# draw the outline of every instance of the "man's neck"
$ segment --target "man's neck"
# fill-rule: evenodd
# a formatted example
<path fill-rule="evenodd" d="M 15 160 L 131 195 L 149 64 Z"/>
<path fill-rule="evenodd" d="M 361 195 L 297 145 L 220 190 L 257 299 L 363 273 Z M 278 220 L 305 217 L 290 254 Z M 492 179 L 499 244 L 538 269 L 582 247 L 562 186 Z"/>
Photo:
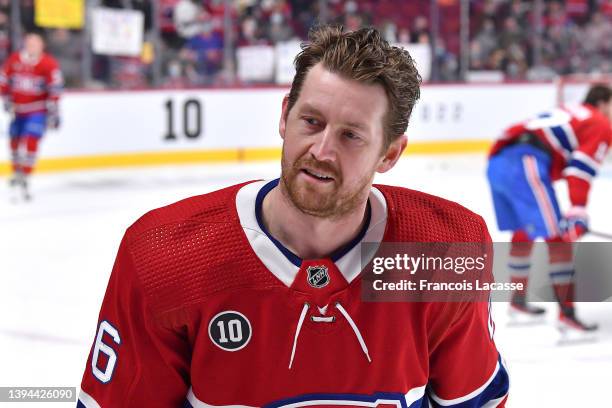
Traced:
<path fill-rule="evenodd" d="M 328 257 L 333 253 L 346 245 L 357 236 L 364 226 L 366 219 L 367 200 L 356 210 L 351 212 L 340 218 L 334 219 L 327 219 L 306 214 L 297 209 L 282 192 L 280 184 L 269 192 L 263 200 L 262 211 L 263 221 L 269 233 L 291 251 L 303 259 L 312 259 Z"/>

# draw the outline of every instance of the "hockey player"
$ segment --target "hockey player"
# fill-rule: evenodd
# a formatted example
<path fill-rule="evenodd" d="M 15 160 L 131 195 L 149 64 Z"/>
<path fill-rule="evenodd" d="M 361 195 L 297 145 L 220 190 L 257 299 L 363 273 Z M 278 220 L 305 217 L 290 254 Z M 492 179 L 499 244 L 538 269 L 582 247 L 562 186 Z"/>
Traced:
<path fill-rule="evenodd" d="M 13 174 L 9 181 L 11 186 L 22 190 L 24 198 L 29 200 L 28 183 L 28 178 L 34 167 L 39 144 L 47 127 L 56 129 L 59 125 L 59 113 L 58 106 L 59 94 L 63 84 L 62 75 L 57 62 L 52 56 L 44 52 L 44 42 L 42 36 L 36 33 L 28 33 L 24 38 L 24 44 L 23 49 L 10 55 L 0 70 L 0 92 L 2 96 L 5 110 L 13 116 L 9 130 L 12 167 Z"/>
<path fill-rule="evenodd" d="M 290 92 L 283 100 L 279 129 L 283 144 L 280 179 L 243 183 L 152 211 L 129 228 L 121 244 L 100 313 L 97 331 L 85 371 L 79 401 L 79 407 L 277 407 L 290 406 L 503 407 L 508 394 L 508 376 L 492 338 L 487 302 L 421 303 L 363 302 L 361 296 L 362 275 L 359 242 L 491 242 L 482 218 L 456 204 L 418 191 L 372 184 L 375 173 L 391 170 L 405 148 L 408 119 L 419 94 L 420 78 L 408 53 L 385 42 L 377 30 L 366 28 L 345 34 L 341 28 L 325 26 L 311 31 L 310 41 L 296 59 L 296 74 Z"/>
<path fill-rule="evenodd" d="M 543 314 L 545 310 L 525 302 L 533 240 L 539 237 L 546 239 L 549 249 L 550 278 L 560 309 L 558 325 L 562 331 L 572 330 L 582 333 L 596 330 L 596 325 L 584 323 L 576 317 L 574 305 L 574 273 L 572 243 L 588 231 L 588 215 L 586 209 L 591 182 L 606 154 L 612 139 L 611 119 L 612 115 L 611 90 L 608 85 L 600 84 L 591 87 L 583 104 L 556 109 L 508 128 L 492 148 L 489 162 L 488 173 L 499 229 L 513 231 L 509 268 L 512 282 L 523 282 L 524 291 L 514 293 L 511 303 L 511 311 L 518 315 L 535 316 Z M 567 181 L 571 208 L 562 216 L 552 183 L 563 178 Z"/>

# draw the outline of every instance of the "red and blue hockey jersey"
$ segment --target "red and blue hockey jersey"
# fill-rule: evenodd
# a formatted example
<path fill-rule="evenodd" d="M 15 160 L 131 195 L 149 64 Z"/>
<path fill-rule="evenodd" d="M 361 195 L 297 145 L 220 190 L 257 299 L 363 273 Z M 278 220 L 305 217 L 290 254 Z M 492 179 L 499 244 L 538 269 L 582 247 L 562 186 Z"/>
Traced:
<path fill-rule="evenodd" d="M 63 78 L 57 62 L 50 54 L 44 54 L 36 61 L 29 61 L 22 53 L 16 52 L 10 55 L 0 70 L 0 92 L 3 97 L 8 97 L 12 104 L 15 115 L 28 115 L 34 113 L 45 113 L 47 109 L 47 101 L 57 102 L 63 85 Z"/>
<path fill-rule="evenodd" d="M 552 155 L 552 163 L 550 174 L 553 181 L 563 178 L 567 179 L 571 205 L 586 206 L 592 178 L 595 177 L 612 141 L 612 126 L 607 117 L 591 106 L 585 104 L 555 109 L 549 112 L 543 113 L 534 118 L 512 126 L 505 130 L 504 134 L 493 146 L 491 154 L 495 154 L 508 145 L 513 143 L 523 134 L 528 132 L 536 135 L 549 149 Z"/>
<path fill-rule="evenodd" d="M 369 198 L 369 217 L 355 241 L 326 259 L 300 259 L 269 234 L 262 223 L 262 200 L 279 180 L 247 183 L 191 198 L 148 213 L 128 229 L 121 244 L 100 313 L 97 332 L 84 373 L 78 407 L 297 407 L 301 406 L 410 407 L 504 407 L 509 386 L 507 373 L 493 341 L 488 302 L 364 302 L 361 296 L 362 279 L 360 242 L 491 242 L 486 226 L 480 217 L 458 205 L 430 195 L 401 188 L 378 185 L 372 188 Z"/>

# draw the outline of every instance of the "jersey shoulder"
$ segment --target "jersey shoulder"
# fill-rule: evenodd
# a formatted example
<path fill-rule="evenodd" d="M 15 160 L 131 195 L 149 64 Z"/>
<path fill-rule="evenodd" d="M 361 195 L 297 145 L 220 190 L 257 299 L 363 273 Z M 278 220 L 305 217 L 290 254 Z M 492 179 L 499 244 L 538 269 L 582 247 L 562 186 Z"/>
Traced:
<path fill-rule="evenodd" d="M 585 123 L 590 125 L 599 126 L 605 126 L 610 127 L 610 122 L 608 118 L 599 110 L 591 105 L 585 104 L 581 104 L 579 105 L 574 105 L 564 106 L 563 110 L 570 114 L 572 121 L 581 124 Z"/>
<path fill-rule="evenodd" d="M 612 124 L 608 118 L 600 110 L 588 105 L 579 105 L 578 110 L 587 113 L 581 117 L 579 113 L 574 116 L 577 135 L 581 141 L 602 141 L 609 144 L 612 140 Z"/>
<path fill-rule="evenodd" d="M 235 219 L 235 212 L 232 211 L 233 200 L 237 192 L 245 183 L 237 185 L 230 186 L 223 189 L 200 195 L 190 197 L 168 205 L 149 211 L 137 220 L 128 230 L 131 240 L 138 240 L 149 230 L 154 230 L 162 228 L 168 225 L 184 225 L 196 223 L 215 223 L 222 222 L 227 223 Z"/>
<path fill-rule="evenodd" d="M 14 66 L 14 64 L 20 62 L 20 56 L 19 52 L 14 52 L 10 54 L 6 60 L 4 65 L 8 67 Z"/>
<path fill-rule="evenodd" d="M 433 195 L 418 191 L 401 187 L 381 185 L 376 185 L 386 198 L 389 218 L 388 227 L 394 240 L 402 242 L 481 242 L 490 240 L 486 225 L 482 217 L 458 203 Z"/>
<path fill-rule="evenodd" d="M 40 65 L 46 69 L 55 69 L 59 67 L 59 64 L 57 60 L 51 54 L 45 53 L 41 56 Z"/>
<path fill-rule="evenodd" d="M 150 211 L 133 224 L 128 230 L 125 238 L 138 279 L 154 313 L 159 315 L 171 310 L 181 309 L 185 305 L 199 303 L 212 294 L 246 286 L 270 285 L 272 274 L 262 274 L 256 264 L 246 254 L 249 250 L 248 243 L 241 227 L 235 206 L 235 198 L 239 189 L 247 183 L 243 183 L 206 194 L 185 199 L 170 205 Z"/>
<path fill-rule="evenodd" d="M 593 114 L 593 120 L 596 125 L 596 126 L 600 127 L 604 130 L 606 130 L 608 134 L 612 135 L 612 124 L 610 120 L 600 111 L 596 109 L 592 108 Z"/>

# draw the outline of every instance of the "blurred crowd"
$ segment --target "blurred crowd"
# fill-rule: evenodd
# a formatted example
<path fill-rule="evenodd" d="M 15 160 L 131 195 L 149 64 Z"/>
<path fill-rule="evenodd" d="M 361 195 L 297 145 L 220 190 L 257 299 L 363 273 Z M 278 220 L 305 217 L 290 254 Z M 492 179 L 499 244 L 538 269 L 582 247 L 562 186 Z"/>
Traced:
<path fill-rule="evenodd" d="M 470 69 L 502 70 L 509 79 L 546 80 L 558 75 L 574 73 L 612 73 L 612 0 L 557 0 L 543 2 L 543 10 L 536 10 L 534 1 L 513 0 L 509 1 L 497 0 L 476 1 L 471 13 L 476 17 L 472 20 L 474 33 L 470 46 Z"/>
<path fill-rule="evenodd" d="M 46 29 L 48 49 L 60 61 L 68 87 L 112 87 L 135 88 L 150 86 L 153 76 L 153 62 L 156 58 L 161 68 L 159 86 L 178 87 L 229 84 L 236 84 L 235 48 L 253 45 L 273 45 L 280 42 L 305 39 L 309 28 L 319 21 L 340 23 L 349 31 L 365 25 L 377 25 L 390 42 L 432 44 L 437 81 L 460 81 L 460 54 L 463 50 L 469 54 L 469 70 L 501 71 L 509 80 L 536 80 L 549 79 L 559 74 L 575 73 L 612 72 L 612 0 L 497 0 L 470 0 L 469 45 L 463 48 L 459 39 L 461 0 L 428 0 L 418 1 L 384 0 L 157 0 L 155 4 L 150 0 L 98 0 L 98 5 L 114 8 L 140 9 L 145 15 L 145 44 L 141 57 L 113 57 L 95 54 L 91 56 L 91 67 L 83 67 L 84 37 L 82 30 Z M 0 63 L 11 50 L 11 31 L 10 0 L 0 0 Z M 21 25 L 23 30 L 35 28 L 33 0 L 20 0 Z M 432 4 L 436 1 L 438 24 L 432 24 Z M 432 42 L 432 27 L 437 27 L 438 34 Z M 156 53 L 153 44 L 159 44 Z M 158 34 L 152 29 L 159 26 Z M 226 10 L 225 3 L 232 6 Z"/>

